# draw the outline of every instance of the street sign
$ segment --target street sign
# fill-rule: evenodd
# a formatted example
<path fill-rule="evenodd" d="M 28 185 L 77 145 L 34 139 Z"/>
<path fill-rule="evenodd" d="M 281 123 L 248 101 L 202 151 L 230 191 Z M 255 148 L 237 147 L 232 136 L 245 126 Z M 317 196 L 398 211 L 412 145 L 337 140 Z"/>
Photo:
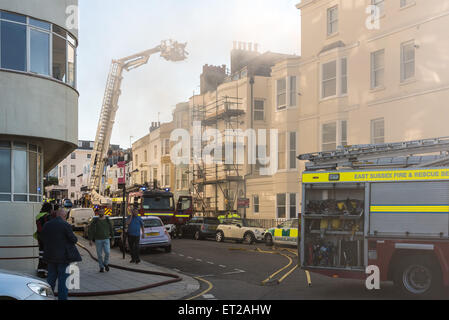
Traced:
<path fill-rule="evenodd" d="M 238 204 L 238 208 L 249 208 L 250 206 L 250 200 L 247 198 L 241 198 L 237 200 Z"/>

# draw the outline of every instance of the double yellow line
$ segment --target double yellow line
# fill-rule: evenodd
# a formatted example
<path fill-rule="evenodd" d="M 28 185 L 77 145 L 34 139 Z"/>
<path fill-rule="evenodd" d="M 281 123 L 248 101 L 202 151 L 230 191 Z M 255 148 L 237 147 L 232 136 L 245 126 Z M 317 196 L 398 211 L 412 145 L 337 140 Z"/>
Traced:
<path fill-rule="evenodd" d="M 210 282 L 200 277 L 194 277 L 194 278 L 207 284 L 208 286 L 208 288 L 202 292 L 195 296 L 191 297 L 185 300 L 188 300 L 186 301 L 193 300 L 202 296 L 206 294 L 212 290 L 213 288 L 213 284 Z"/>
<path fill-rule="evenodd" d="M 264 285 L 272 279 L 277 275 L 288 268 L 292 265 L 293 261 L 291 257 L 278 251 L 268 251 L 262 250 L 258 247 L 257 251 L 262 253 L 273 254 L 277 254 L 281 255 L 285 257 L 289 260 L 288 264 L 271 275 L 266 279 L 262 281 L 262 285 Z M 277 281 L 278 285 L 282 282 L 296 270 L 299 266 L 299 264 L 297 264 L 279 279 Z M 305 271 L 307 279 L 308 285 L 308 286 L 312 286 L 311 277 L 309 271 Z M 284 248 L 285 249 L 281 249 L 281 251 L 287 251 L 297 256 L 298 256 L 297 252 L 295 250 Z"/>

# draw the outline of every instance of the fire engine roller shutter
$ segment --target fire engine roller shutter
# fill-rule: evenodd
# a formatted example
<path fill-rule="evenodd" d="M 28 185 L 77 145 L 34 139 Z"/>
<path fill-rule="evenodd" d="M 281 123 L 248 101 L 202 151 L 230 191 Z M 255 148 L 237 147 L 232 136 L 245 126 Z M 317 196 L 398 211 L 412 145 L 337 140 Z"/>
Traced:
<path fill-rule="evenodd" d="M 371 183 L 370 224 L 370 228 L 369 233 L 373 236 L 376 231 L 378 235 L 398 235 L 403 236 L 408 232 L 410 236 L 438 236 L 442 235 L 447 237 L 449 229 L 449 182 L 432 182 L 427 182 L 376 183 Z"/>

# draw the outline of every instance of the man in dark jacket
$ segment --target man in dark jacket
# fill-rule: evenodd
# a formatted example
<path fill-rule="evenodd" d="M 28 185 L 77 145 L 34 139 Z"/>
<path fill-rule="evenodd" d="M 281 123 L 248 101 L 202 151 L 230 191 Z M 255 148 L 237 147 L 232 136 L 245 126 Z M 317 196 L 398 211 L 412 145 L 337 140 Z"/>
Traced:
<path fill-rule="evenodd" d="M 47 281 L 54 291 L 58 279 L 58 296 L 59 300 L 67 300 L 68 296 L 68 289 L 66 283 L 67 277 L 68 279 L 67 269 L 70 263 L 74 262 L 70 252 L 78 240 L 74 234 L 70 225 L 64 220 L 66 213 L 64 210 L 58 210 L 55 215 L 55 218 L 46 223 L 42 231 L 41 236 L 45 248 L 43 258 L 48 264 L 48 276 Z"/>

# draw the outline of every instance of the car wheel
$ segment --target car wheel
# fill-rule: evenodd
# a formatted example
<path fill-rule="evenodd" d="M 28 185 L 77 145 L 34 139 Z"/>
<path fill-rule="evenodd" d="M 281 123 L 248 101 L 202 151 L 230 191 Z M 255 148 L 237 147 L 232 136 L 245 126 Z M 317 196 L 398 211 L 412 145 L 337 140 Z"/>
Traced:
<path fill-rule="evenodd" d="M 265 244 L 268 246 L 273 246 L 273 239 L 271 234 L 267 234 L 265 237 Z"/>
<path fill-rule="evenodd" d="M 166 253 L 170 253 L 172 250 L 171 244 L 170 246 L 165 247 L 165 251 Z"/>
<path fill-rule="evenodd" d="M 218 231 L 216 234 L 216 241 L 219 242 L 223 242 L 224 240 L 224 235 L 222 231 Z"/>
<path fill-rule="evenodd" d="M 253 244 L 255 242 L 255 238 L 253 234 L 251 232 L 247 232 L 244 236 L 244 242 L 249 245 Z"/>
<path fill-rule="evenodd" d="M 196 231 L 194 235 L 194 240 L 198 240 L 197 241 L 202 239 L 200 231 Z"/>
<path fill-rule="evenodd" d="M 442 276 L 438 265 L 428 256 L 406 256 L 401 259 L 396 269 L 394 283 L 403 293 L 410 297 L 429 297 L 434 295 L 440 291 L 442 286 Z"/>

